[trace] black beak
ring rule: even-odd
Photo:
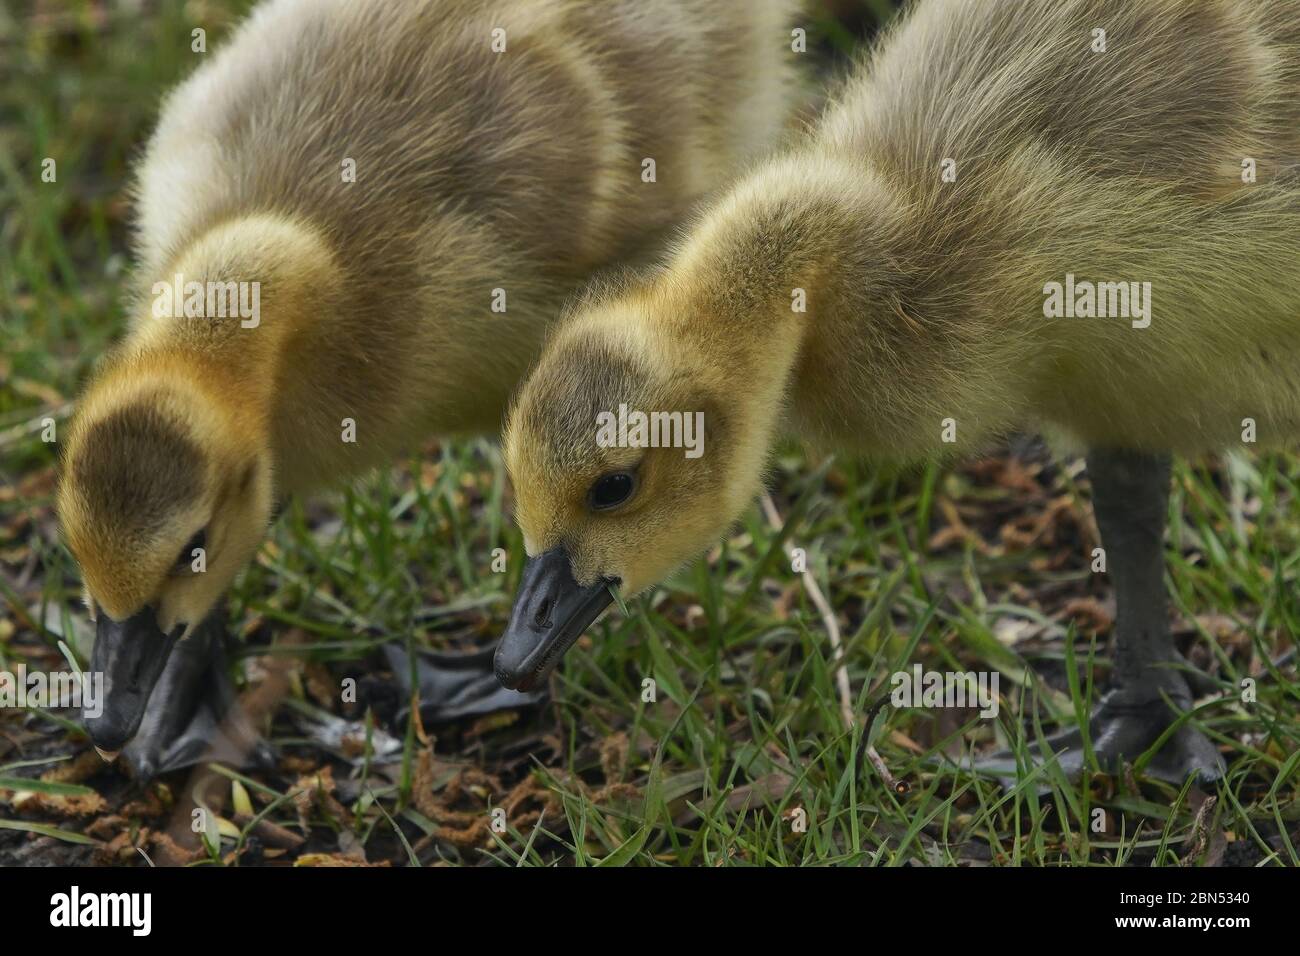
[[[581,587],[573,577],[569,556],[561,546],[527,560],[509,624],[495,651],[494,668],[497,679],[505,687],[526,692],[552,670],[566,651],[613,600],[610,588],[616,581],[603,579],[588,587]]]
[[[102,612],[97,621],[97,632],[91,660],[92,673],[103,674],[104,685],[102,712],[97,716],[83,715],[83,720],[94,745],[104,751],[119,751],[136,733],[141,723],[149,698],[176,641],[184,631],[184,625],[177,625],[171,634],[164,634],[157,626],[154,609],[148,606],[123,622],[114,621]]]

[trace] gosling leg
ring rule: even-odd
[[[1114,773],[1146,752],[1193,700],[1183,658],[1176,650],[1168,626],[1164,574],[1163,542],[1170,476],[1170,457],[1127,451],[1095,450],[1088,457],[1088,471],[1092,482],[1095,512],[1116,594],[1117,612],[1113,686],[1089,719],[1089,739],[1100,768]],[[1204,783],[1221,777],[1225,766],[1216,748],[1204,734],[1185,722],[1162,746],[1146,768],[1152,776],[1180,784],[1191,774]],[[1080,730],[1074,729],[1047,738],[1047,748],[1070,776],[1078,776],[1085,768],[1086,755]],[[976,768],[1003,775],[1016,773],[1014,754],[1003,752],[976,762]],[[1029,748],[1035,762],[1043,762],[1043,753],[1036,745]],[[1209,681],[1202,674],[1197,687]]]

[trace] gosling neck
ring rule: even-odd
[[[743,413],[754,420],[746,422],[765,448],[771,444],[801,352],[814,332],[839,327],[850,318],[848,309],[861,278],[858,265],[872,225],[893,213],[893,204],[881,182],[861,168],[820,152],[795,154],[770,162],[736,186],[706,214],[701,224],[681,246],[656,285],[662,338],[681,349],[681,360],[688,363],[698,354],[700,374],[716,376],[727,394],[743,396]]]
[[[128,363],[145,376],[181,377],[203,390],[214,404],[224,407],[242,428],[253,429],[250,438],[269,444],[277,391],[284,389],[294,364],[288,352],[295,338],[323,315],[337,314],[343,279],[334,257],[319,231],[301,222],[271,215],[254,215],[233,219],[209,229],[174,256],[158,275],[140,275],[134,330],[126,349]]]

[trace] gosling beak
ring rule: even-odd
[[[83,712],[83,720],[94,745],[102,752],[118,752],[136,733],[141,723],[148,700],[176,641],[184,631],[185,625],[177,625],[170,634],[164,634],[158,627],[153,609],[147,606],[127,620],[118,622],[101,612],[97,621],[97,631],[91,659],[92,673],[103,674],[104,685],[102,711],[95,717]]]
[[[507,688],[524,691],[533,687],[553,669],[567,650],[613,600],[610,589],[617,581],[603,578],[587,588],[579,585],[573,577],[569,555],[561,546],[527,560],[509,624],[495,651],[494,668],[498,681]]]

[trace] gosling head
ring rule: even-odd
[[[504,686],[526,690],[545,677],[566,651],[612,601],[614,587],[630,597],[663,579],[679,566],[708,548],[740,515],[759,488],[764,444],[745,408],[746,384],[721,379],[695,348],[685,347],[654,324],[655,303],[639,298],[602,306],[565,324],[522,387],[508,419],[503,446],[516,497],[516,520],[524,535],[528,557],[509,625],[496,651],[495,673]]]
[[[250,441],[255,431],[239,420],[219,390],[193,372],[148,371],[129,364],[104,377],[85,395],[65,448],[57,503],[64,537],[82,571],[87,604],[97,628],[91,670],[105,675],[104,707],[99,717],[86,716],[87,729],[97,748],[118,751],[137,732],[150,695],[175,644],[203,621],[256,549],[270,521],[273,496],[270,451]]]

